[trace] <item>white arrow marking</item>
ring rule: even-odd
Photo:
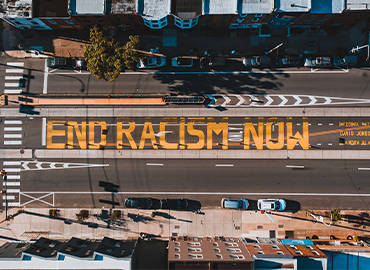
[[[55,169],[56,167],[55,168],[55,163],[51,163],[50,166],[51,169]]]
[[[37,168],[39,169],[43,169],[42,164],[44,162],[38,162],[36,165]]]
[[[331,99],[328,97],[324,97],[326,101],[325,100],[324,104],[330,104],[331,103]]]
[[[282,95],[278,95],[278,97],[283,101],[277,106],[284,106],[288,100]]]
[[[311,100],[311,102],[307,105],[313,105],[317,102],[316,98],[312,96],[308,96]]]
[[[173,131],[163,131],[158,133],[154,133],[151,135],[157,136],[155,137],[160,137],[168,133],[173,133]]]
[[[24,169],[25,170],[29,170],[31,169],[27,166],[29,162],[24,162],[22,166]]]
[[[295,106],[299,105],[302,101],[302,100],[299,96],[295,95],[292,96],[296,99],[296,103],[295,101],[294,106]]]
[[[225,100],[225,102],[220,106],[224,106],[223,107],[228,104],[231,100],[230,98],[225,95],[221,95]]]
[[[70,163],[65,163],[64,165],[63,163],[63,168],[68,168],[69,164]]]
[[[238,106],[239,106],[245,102],[245,99],[240,95],[236,95],[236,96],[239,100],[239,102],[235,105]]]
[[[265,96],[265,98],[269,101],[263,106],[269,106],[273,101],[273,99],[268,95]]]

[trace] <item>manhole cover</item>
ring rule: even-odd
[[[24,154],[24,150],[22,148],[20,151],[21,154]]]

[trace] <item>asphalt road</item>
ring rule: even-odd
[[[307,209],[367,209],[370,205],[370,187],[368,183],[369,171],[360,171],[357,167],[369,167],[368,161],[328,161],[324,163],[320,160],[302,160],[298,161],[282,160],[175,160],[142,160],[60,159],[56,159],[51,162],[100,164],[100,167],[67,168],[61,169],[39,170],[33,165],[34,170],[21,170],[21,182],[20,187],[22,192],[36,197],[46,194],[50,194],[46,201],[50,201],[53,196],[57,207],[111,207],[123,207],[124,198],[129,196],[150,197],[158,199],[167,198],[185,198],[200,203],[202,207],[218,207],[222,197],[227,196],[239,198],[247,198],[253,202],[258,199],[266,197],[283,198],[288,201],[288,210]],[[286,165],[304,165],[305,169],[297,169],[287,168]],[[45,203],[39,202],[31,202],[28,207],[37,205],[45,208]],[[32,199],[21,194],[21,202],[26,203]]]
[[[137,93],[141,94],[156,93],[194,95],[224,93],[235,94],[299,94],[328,96],[348,98],[370,98],[368,87],[370,71],[368,67],[352,68],[347,71],[333,67],[315,70],[302,67],[271,69],[252,69],[252,73],[242,65],[240,61],[236,61],[228,67],[215,71],[225,71],[229,74],[203,74],[204,71],[196,67],[189,69],[176,69],[167,67],[163,70],[158,70],[157,74],[148,74],[147,72],[156,72],[156,70],[139,70],[135,72],[127,72],[120,75],[119,79],[111,83],[96,79],[86,71],[81,72],[70,70],[50,70],[45,74],[45,60],[39,59],[24,59],[14,60],[4,56],[0,60],[0,78],[16,75],[5,72],[7,62],[24,62],[24,70],[25,86],[22,88],[23,92],[36,93],[75,93],[116,93]],[[168,72],[189,72],[194,74],[168,74]]]

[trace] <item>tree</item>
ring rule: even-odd
[[[126,67],[130,69],[134,69],[136,62],[140,59],[140,54],[135,50],[139,44],[139,36],[130,36],[128,41],[125,46],[122,47],[112,39],[108,40],[99,29],[96,25],[90,29],[90,37],[91,45],[86,46],[84,54],[84,57],[87,62],[87,70],[99,79],[103,79],[111,82],[117,79],[121,71]]]

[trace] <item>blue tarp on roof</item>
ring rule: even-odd
[[[282,239],[282,244],[287,245],[314,245],[312,240],[310,239]]]

